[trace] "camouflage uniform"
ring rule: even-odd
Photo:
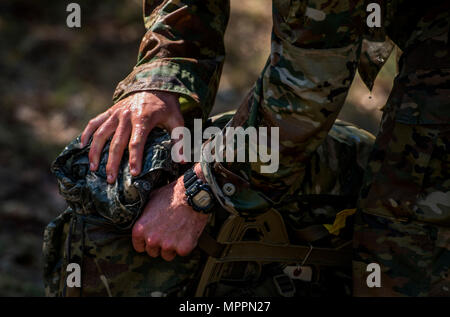
[[[311,223],[330,221],[316,216],[324,213],[305,212],[299,198],[309,195],[355,195],[360,189],[361,179],[357,174],[352,181],[352,166],[367,168],[359,200],[354,239],[353,287],[355,295],[448,295],[450,255],[449,245],[450,183],[448,175],[449,149],[449,103],[450,55],[448,51],[449,5],[442,1],[414,7],[405,0],[381,2],[383,28],[367,29],[366,24],[366,3],[362,1],[330,1],[274,0],[271,54],[258,80],[229,123],[230,126],[280,127],[280,168],[275,174],[260,174],[259,163],[202,163],[202,169],[224,209],[246,216],[263,212],[274,205],[282,212],[288,225],[298,227]],[[142,41],[137,65],[133,71],[116,89],[114,100],[118,101],[133,92],[147,90],[162,90],[180,93],[181,109],[188,124],[195,117],[207,118],[215,97],[225,55],[223,39],[229,13],[229,1],[162,1],[144,1],[144,15],[147,32]],[[363,37],[383,42],[386,33],[404,52],[400,62],[400,72],[384,112],[381,129],[366,167],[367,149],[371,138],[353,127],[335,123],[357,68],[370,88],[392,45],[386,44],[387,50],[371,51],[363,48]],[[372,262],[380,263],[382,270],[382,288],[369,289],[365,282],[366,265]],[[174,282],[172,274],[163,274],[155,283],[143,284],[151,291],[165,292],[181,282],[188,275],[182,275]],[[238,189],[234,195],[226,196],[220,186],[231,179],[216,171],[224,169],[236,180],[234,184]],[[160,266],[165,273],[187,264],[197,255],[195,251],[190,257]],[[136,270],[152,272],[147,263]],[[155,269],[161,260],[150,260]],[[152,273],[144,278],[152,280]],[[125,263],[134,263],[130,257]]]
[[[125,153],[120,169],[118,180],[112,185],[107,184],[105,171],[108,155],[109,141],[102,152],[99,170],[93,173],[89,169],[88,155],[90,144],[81,149],[79,137],[66,147],[52,165],[52,170],[58,180],[60,192],[68,204],[68,208],[47,226],[44,237],[44,277],[47,296],[186,296],[194,293],[207,257],[206,253],[197,248],[187,257],[177,257],[171,262],[149,257],[146,253],[136,253],[131,242],[131,227],[142,211],[151,190],[167,183],[180,175],[189,166],[179,166],[170,159],[170,136],[156,128],[150,135],[145,146],[143,171],[137,178],[129,174],[128,153]],[[353,207],[356,202],[356,194],[361,185],[364,168],[375,137],[349,124],[338,121],[332,128],[325,141],[312,156],[305,169],[307,174],[301,187],[303,192],[297,198],[284,202],[284,210],[290,211],[286,216],[305,226],[321,223],[333,223],[336,213],[343,209]],[[264,267],[264,272],[256,272],[251,266],[235,285],[220,285],[214,295],[234,296],[245,295],[274,296],[279,295],[271,281],[272,275],[282,273],[283,266],[274,263]],[[347,270],[322,270],[320,278],[311,283],[298,284],[298,295],[325,295],[348,294],[351,286],[351,274],[349,266]],[[67,287],[66,282],[70,272],[65,271],[69,263],[78,263],[81,268],[82,288]],[[216,208],[214,222],[209,223],[206,230],[211,233],[217,232],[229,214],[225,209]],[[217,115],[207,122],[206,126],[213,125],[222,128],[231,118],[233,114]],[[322,239],[320,243],[337,243],[351,239],[349,230],[327,237],[330,241]],[[244,279],[247,286],[241,286]]]

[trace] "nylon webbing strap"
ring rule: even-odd
[[[309,242],[313,242],[321,239],[330,235],[327,229],[322,225],[313,225],[303,229],[299,229],[293,230],[294,233],[297,238],[304,241]]]
[[[208,233],[204,232],[200,237],[197,245],[208,254],[220,262],[249,261],[280,262],[287,262],[302,263],[307,258],[303,265],[336,266],[343,267],[347,267],[351,266],[352,254],[351,250],[345,249],[317,248],[315,247],[311,250],[310,246],[291,245],[279,245],[260,242],[242,241],[227,244],[218,242],[211,237]]]
[[[219,243],[206,232],[204,231],[201,235],[198,240],[198,246],[209,255],[215,258],[219,258],[222,256],[223,252],[225,249],[226,245]]]

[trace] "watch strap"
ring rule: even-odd
[[[216,199],[210,188],[208,184],[203,181],[202,179],[198,178],[193,168],[191,168],[184,173],[183,180],[188,203],[192,208],[198,212],[202,213],[207,214],[211,213],[214,203]],[[211,205],[207,208],[203,208],[197,205],[193,202],[193,198],[202,190],[207,192],[210,196],[211,200]]]

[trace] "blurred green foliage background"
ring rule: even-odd
[[[46,224],[65,208],[65,204],[59,195],[54,177],[49,172],[50,163],[69,141],[82,131],[89,119],[111,106],[111,98],[116,84],[130,72],[135,63],[140,40],[145,31],[142,21],[141,0],[130,0],[76,1],[82,7],[81,28],[67,28],[66,23],[66,6],[72,1],[52,1],[2,0],[0,4],[0,231],[0,296],[42,296],[41,257],[42,234]],[[226,35],[227,58],[213,114],[236,108],[257,77],[270,52],[271,0],[231,0],[232,13]],[[391,87],[396,68],[392,55],[376,82],[374,90],[370,94],[357,76],[340,117],[376,133],[380,116],[379,108],[384,104]]]

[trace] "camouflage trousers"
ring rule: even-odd
[[[449,117],[450,61],[448,54],[438,58],[431,58],[440,51],[448,53],[448,43],[441,47],[431,40],[409,48],[404,53],[400,62],[403,66],[399,75],[395,80],[393,90],[385,108],[380,131],[369,159],[360,198],[353,241],[356,256],[353,263],[354,295],[359,296],[450,296],[450,121]],[[371,262],[380,266],[380,287],[368,287],[366,282],[368,277],[367,266]],[[432,45],[438,48],[431,50]]]
[[[450,125],[414,125],[401,123],[395,120],[393,113],[386,113],[384,117],[383,128],[378,136],[369,161],[365,182],[361,193],[353,240],[356,257],[353,264],[354,294],[358,296],[450,296]],[[380,287],[367,287],[367,279],[369,273],[366,266],[371,263],[378,263],[381,269]]]

